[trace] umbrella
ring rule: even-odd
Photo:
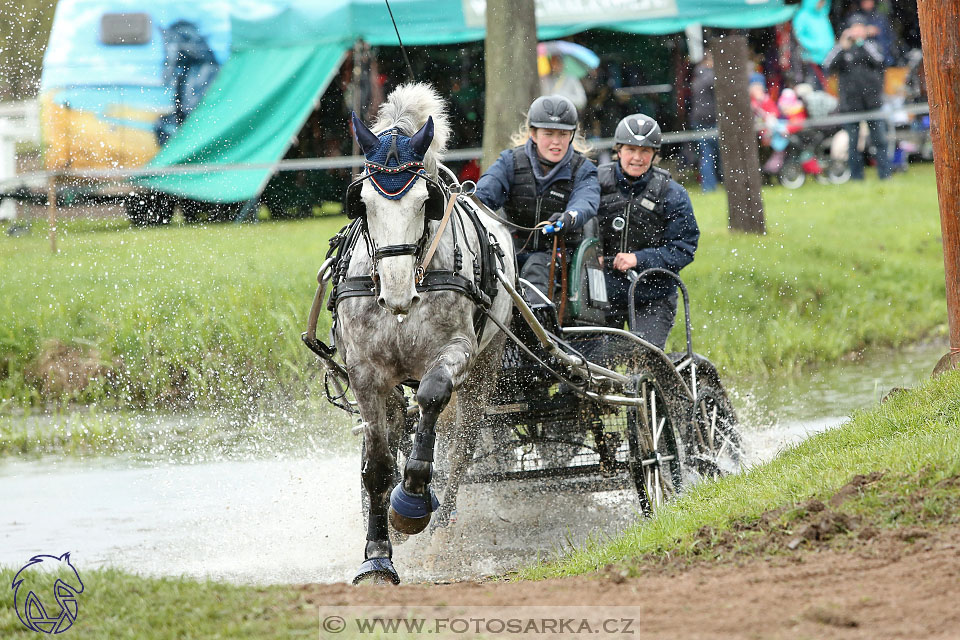
[[[563,40],[540,42],[537,47],[538,59],[538,71],[541,76],[550,75],[551,71],[550,57],[557,55],[561,57],[564,65],[564,73],[580,78],[586,75],[589,70],[599,66],[600,59],[593,51],[579,44]]]

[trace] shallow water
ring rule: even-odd
[[[84,460],[47,457],[36,461],[1,460],[0,470],[0,565],[21,566],[33,555],[70,553],[78,569],[111,565],[152,575],[194,575],[248,583],[347,581],[361,561],[365,532],[360,510],[358,453],[315,452],[295,458],[273,454],[241,460],[225,458],[196,463],[140,461],[127,457],[101,457]],[[395,549],[395,562],[404,580],[456,580],[505,571],[591,537],[612,535],[634,523],[639,505],[632,490],[582,494],[546,492],[536,483],[507,483],[495,486],[468,486],[461,489],[457,522],[436,534],[416,536]],[[843,422],[855,410],[873,405],[893,386],[912,386],[927,376],[945,350],[942,345],[926,345],[815,370],[802,378],[767,381],[763,385],[733,384],[730,389],[739,414],[749,463],[768,460],[784,447]]]

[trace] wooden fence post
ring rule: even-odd
[[[48,180],[48,211],[49,233],[49,238],[52,253],[57,254],[57,238],[56,230],[57,208],[56,174],[51,174]]]

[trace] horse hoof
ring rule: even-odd
[[[370,558],[364,561],[351,583],[355,585],[363,583],[378,584],[387,584],[400,585],[400,578],[393,566],[390,558]]]
[[[430,522],[432,512],[439,508],[440,504],[431,487],[427,487],[427,496],[407,493],[403,488],[402,484],[398,484],[391,493],[389,513],[390,522],[397,531],[410,535],[422,532]]]
[[[403,534],[412,535],[418,534],[424,530],[430,522],[431,518],[430,514],[421,518],[410,518],[399,514],[391,507],[389,510],[389,516],[390,522],[394,529]]]

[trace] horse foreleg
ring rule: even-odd
[[[389,539],[388,524],[388,508],[390,492],[397,478],[395,445],[396,437],[391,437],[391,429],[395,430],[398,412],[397,401],[391,394],[378,395],[373,403],[361,403],[362,414],[368,419],[364,432],[364,442],[361,478],[369,499],[366,543],[364,553],[364,561],[353,580],[354,584],[367,580],[389,581],[399,585],[400,579],[392,564],[392,546]]]
[[[390,518],[394,527],[402,533],[415,534],[424,530],[430,521],[431,513],[439,507],[439,502],[430,486],[433,470],[437,419],[450,400],[453,390],[462,383],[469,366],[471,347],[458,342],[448,346],[422,378],[416,395],[420,410],[420,417],[411,452],[404,469],[403,480],[394,490],[391,496]]]

